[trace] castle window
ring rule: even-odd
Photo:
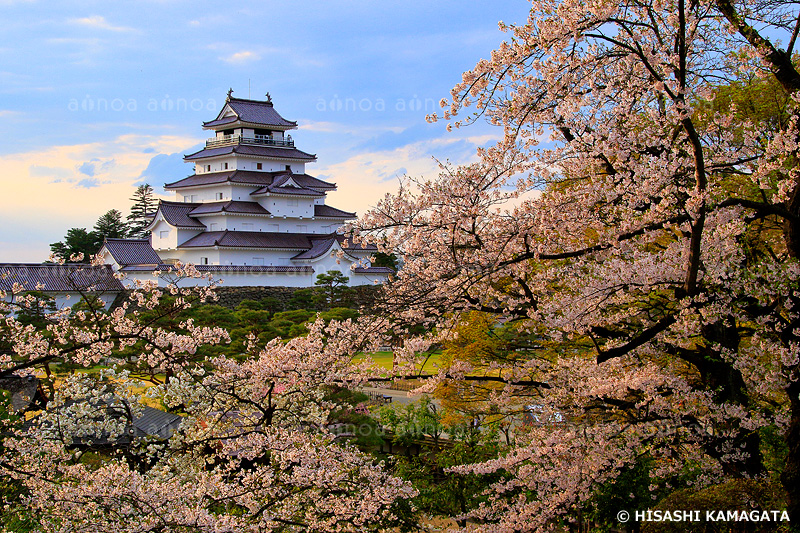
[[[298,203],[298,199],[294,198],[291,198],[287,200],[287,205],[291,207],[295,207],[299,205]]]
[[[169,237],[169,231],[161,231],[159,232],[159,236],[161,239],[165,239]]]
[[[263,165],[262,163],[258,163],[256,164],[257,170],[261,170],[263,169]]]
[[[216,199],[218,200],[222,200],[223,198],[223,194],[222,192],[218,192],[217,194],[216,192]]]
[[[209,264],[208,261],[208,257],[201,257],[200,260],[200,264],[205,265]]]

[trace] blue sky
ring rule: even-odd
[[[293,136],[299,148],[318,155],[318,162],[307,166],[307,173],[336,182],[340,190],[328,196],[329,205],[362,213],[385,193],[396,189],[398,176],[435,174],[434,157],[459,163],[474,159],[475,149],[500,133],[486,124],[447,134],[443,124],[426,124],[425,116],[478,59],[486,57],[506,36],[497,29],[497,21],[522,22],[529,8],[525,0],[487,1],[270,1],[234,3],[142,0],[135,2],[59,2],[0,0],[3,28],[0,38],[0,155],[3,198],[0,213],[0,261],[45,261],[50,243],[60,240],[70,227],[92,227],[98,217],[113,207],[127,214],[134,185],[148,181],[164,198],[163,184],[191,174],[191,168],[181,157],[199,148],[209,134],[200,124],[215,117],[231,87],[237,97],[260,99],[269,91],[280,114],[301,124]]]

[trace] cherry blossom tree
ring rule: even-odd
[[[87,309],[49,314],[46,329],[20,324],[12,315],[4,319],[3,339],[10,348],[2,357],[0,377],[25,375],[49,365],[65,362],[87,366],[112,362],[131,347],[137,348],[136,373],[169,376],[142,394],[142,385],[115,368],[63,376],[43,412],[28,422],[5,423],[0,464],[4,477],[15,482],[24,496],[13,503],[34,519],[39,531],[113,531],[117,532],[168,531],[366,531],[403,526],[410,515],[407,500],[415,495],[413,487],[388,473],[382,464],[329,432],[329,415],[336,406],[326,396],[327,387],[359,384],[373,372],[367,363],[355,364],[352,359],[362,342],[365,328],[349,322],[327,324],[321,318],[309,327],[309,335],[283,343],[278,339],[242,357],[221,356],[200,362],[193,356],[201,346],[228,342],[228,333],[219,328],[197,327],[189,320],[167,330],[159,324],[187,307],[212,297],[213,284],[179,287],[205,281],[193,267],[178,265],[170,277],[177,283],[164,287],[142,282],[123,306],[106,313],[92,305],[92,287],[83,287]],[[156,431],[134,434],[131,421],[143,411],[148,398],[185,417],[179,428],[166,440]],[[11,305],[25,307],[27,300],[21,295]]]
[[[457,469],[461,472],[507,472],[493,488],[491,501],[469,515],[485,531],[532,531],[580,515],[600,488],[612,486],[619,475],[648,456],[653,487],[679,483],[701,486],[722,480],[767,476],[761,457],[764,431],[777,431],[784,436],[787,456],[781,478],[792,522],[800,522],[800,172],[800,72],[792,57],[800,28],[800,10],[797,3],[723,0],[696,1],[534,0],[526,23],[500,26],[510,38],[468,72],[442,103],[443,113],[428,118],[458,128],[482,118],[502,128],[503,138],[479,152],[480,162],[455,168],[444,165],[438,178],[407,179],[399,192],[387,196],[357,224],[361,239],[397,254],[404,266],[386,288],[384,306],[397,330],[413,331],[413,325],[426,324],[445,340],[467,311],[480,310],[527,336],[526,350],[511,357],[451,361],[426,388],[452,380],[506,384],[490,397],[507,411],[535,403],[538,420],[503,458]],[[749,112],[746,104],[768,90],[777,96],[771,117]]]

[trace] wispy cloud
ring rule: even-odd
[[[96,15],[79,18],[74,18],[69,20],[70,23],[91,28],[116,32],[130,32],[137,30],[134,28],[122,26],[116,26],[107,21],[104,16]]]
[[[40,261],[46,259],[50,243],[59,240],[69,227],[91,227],[99,216],[114,207],[126,214],[130,206],[128,199],[140,177],[153,158],[153,152],[173,154],[197,143],[196,139],[187,137],[126,134],[102,142],[50,147],[41,150],[3,155],[4,172],[0,176],[0,190],[17,200],[4,208],[0,220],[14,220],[24,224],[28,240],[25,251],[19,252],[18,247],[0,248],[0,261]],[[15,242],[19,227],[12,224],[0,224],[0,242]],[[157,192],[163,183],[152,182]],[[185,176],[186,171],[177,175],[175,180]],[[35,248],[39,253],[31,253]]]
[[[219,58],[227,63],[234,64],[242,64],[249,63],[254,61],[258,61],[261,57],[258,53],[248,50],[237,52],[227,56]]]
[[[219,14],[212,14],[190,20],[187,24],[192,27],[219,27],[230,22],[230,16]]]
[[[338,188],[328,203],[336,207],[362,214],[368,207],[373,206],[386,194],[396,192],[401,178],[406,175],[416,177],[433,177],[440,172],[439,164],[434,157],[434,145],[428,139],[389,149],[358,153],[338,163],[321,167],[316,175],[322,179],[336,183]],[[455,137],[451,143],[459,148],[449,152],[451,164],[469,163],[477,159],[473,141],[482,138]]]
[[[297,121],[300,123],[299,131],[313,131],[326,133],[349,134],[357,134],[361,136],[370,136],[376,134],[389,132],[397,134],[404,132],[406,128],[402,126],[380,125],[358,125],[328,121],[316,121],[309,119],[301,119]]]

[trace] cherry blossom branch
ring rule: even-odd
[[[722,14],[735,29],[757,50],[764,60],[768,62],[775,77],[788,92],[792,93],[800,91],[800,74],[792,63],[791,52],[782,52],[774,47],[771,41],[763,37],[757,29],[747,23],[737,11],[732,0],[715,0],[715,4]],[[792,44],[797,34],[798,26],[792,34]],[[800,18],[797,23],[800,25]]]

